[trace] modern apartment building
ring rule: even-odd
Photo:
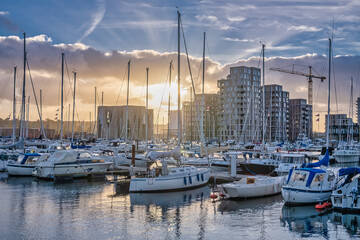
[[[293,141],[298,139],[298,137],[305,137],[312,138],[312,105],[307,104],[307,103],[306,99],[289,99],[289,140]]]
[[[222,140],[234,140],[243,142],[256,141],[260,140],[261,129],[260,112],[260,92],[261,72],[259,68],[241,66],[237,67],[230,67],[230,73],[226,79],[218,80],[219,105],[218,106],[218,138]]]
[[[200,128],[202,105],[202,94],[197,94],[193,102],[187,101],[183,102],[182,113],[183,111],[183,130],[184,140],[200,140]],[[218,94],[204,94],[203,121],[203,131],[205,140],[215,139],[217,138],[218,122],[217,116],[218,114]]]
[[[289,92],[283,90],[282,85],[271,84],[273,85],[265,85],[265,141],[273,142],[274,141],[285,141],[288,139],[289,127]],[[262,87],[259,94],[262,96]],[[262,108],[262,98],[261,96],[261,110]],[[262,110],[261,115],[262,117]]]

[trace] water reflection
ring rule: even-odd
[[[347,231],[350,235],[359,236],[360,234],[360,215],[358,214],[343,213],[334,211],[332,215],[332,220],[335,225],[341,225],[345,227]]]
[[[154,205],[164,207],[180,206],[181,205],[189,204],[195,201],[200,201],[209,198],[210,190],[209,186],[205,186],[203,187],[186,191],[171,192],[163,193],[130,193],[130,200],[132,206],[137,205],[147,205],[145,206]]]
[[[284,205],[281,213],[280,218],[283,227],[287,227],[290,231],[298,233],[303,237],[308,237],[314,234],[319,234],[325,237],[328,237],[328,222],[331,218],[331,215],[329,211],[323,211],[321,212],[317,211],[313,205],[305,206],[290,206]]]
[[[265,207],[282,201],[282,196],[278,194],[278,195],[271,196],[262,198],[257,198],[242,200],[230,200],[226,199],[222,200],[218,208],[220,212],[230,212],[237,211],[241,209],[245,209],[249,208],[256,209],[263,208]]]

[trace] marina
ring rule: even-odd
[[[360,50],[358,40],[359,3],[354,0],[335,2],[298,2],[291,0],[265,3],[227,0],[220,3],[213,0],[201,1],[150,1],[65,0],[59,3],[40,4],[36,1],[16,3],[6,0],[0,10],[0,239],[205,239],[360,239],[360,97],[359,82]]]

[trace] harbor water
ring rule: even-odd
[[[299,239],[303,238],[312,239],[347,239],[360,237],[360,215],[344,214],[332,211],[319,212],[315,210],[314,206],[286,207],[280,195],[249,200],[222,200],[209,198],[211,187],[207,186],[197,189],[181,192],[139,194],[128,193],[128,184],[115,184],[104,181],[90,181],[86,179],[80,179],[72,182],[58,184],[48,181],[39,181],[34,178],[24,178],[8,177],[6,173],[0,173],[0,239]]]

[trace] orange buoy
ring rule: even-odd
[[[225,197],[225,194],[221,193],[218,195],[221,197]]]
[[[317,204],[315,207],[316,209],[321,210],[325,209],[325,206],[322,204]]]
[[[210,198],[214,199],[218,197],[216,194],[212,194],[211,193]]]
[[[326,202],[322,204],[326,207],[331,207],[332,205],[332,203],[330,202]]]

